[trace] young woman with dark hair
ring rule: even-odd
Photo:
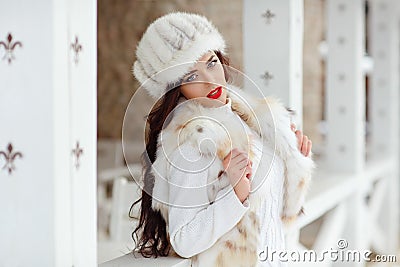
[[[214,26],[204,16],[178,12],[166,15],[153,22],[147,29],[137,47],[134,75],[151,96],[158,100],[147,119],[146,150],[142,155],[143,170],[143,185],[142,196],[133,206],[141,203],[139,224],[132,234],[137,250],[145,257],[175,255],[192,259],[192,266],[285,266],[284,262],[263,262],[259,257],[264,247],[280,250],[284,249],[283,223],[291,223],[301,213],[305,194],[310,181],[313,164],[311,157],[311,141],[290,124],[290,112],[273,98],[255,98],[229,82],[229,62],[225,55],[225,41]]]
[[[134,239],[138,240],[137,245],[141,254],[145,257],[158,256],[167,256],[170,248],[169,242],[167,236],[166,223],[159,211],[152,210],[152,197],[148,192],[153,192],[154,181],[154,177],[151,172],[151,165],[155,160],[157,145],[157,139],[167,117],[176,107],[179,99],[182,95],[180,85],[166,92],[148,116],[147,121],[149,128],[145,143],[146,143],[146,149],[141,156],[142,164],[144,167],[143,175],[144,179],[144,187],[141,199],[132,204],[131,209],[140,202],[141,204],[139,224],[132,234]],[[223,55],[220,51],[213,51],[223,66],[229,66],[229,59]],[[226,82],[230,80],[228,70],[224,70]],[[141,230],[140,237],[137,233]]]

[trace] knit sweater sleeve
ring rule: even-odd
[[[219,238],[233,228],[240,220],[245,213],[249,208],[249,203],[247,200],[242,204],[236,195],[231,185],[219,191],[214,202],[210,202],[207,193],[207,186],[210,170],[209,166],[210,159],[202,155],[190,146],[182,145],[178,150],[171,154],[170,158],[172,163],[169,173],[169,198],[168,229],[170,237],[170,242],[176,253],[183,257],[188,258],[200,253],[211,247]]]

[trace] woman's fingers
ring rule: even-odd
[[[306,156],[309,156],[311,151],[312,145],[312,141],[310,140],[308,140],[307,148],[307,152]]]
[[[224,158],[224,164],[237,164],[242,161],[248,158],[247,153],[243,151],[239,150],[235,148],[236,149],[232,149],[228,155]]]
[[[291,129],[294,133],[296,129],[296,125],[293,123],[291,123]]]
[[[295,133],[297,140],[298,148],[303,155],[305,156],[309,156],[311,151],[312,145],[312,143],[306,135],[303,135],[302,131],[298,130],[295,130],[295,126],[292,122],[291,127],[291,128]]]
[[[301,131],[300,130],[296,130],[295,133],[297,138],[298,148],[301,152],[301,150],[303,140],[303,136]]]
[[[301,153],[306,156],[308,148],[307,146],[308,144],[308,138],[305,134],[302,139],[302,142]]]
[[[224,167],[225,165],[226,164],[231,161],[233,155],[232,150],[225,156],[225,157],[223,161]]]
[[[251,168],[253,163],[252,162],[248,157],[248,153],[247,153],[236,148],[231,150],[229,154],[225,157],[223,161],[223,165],[224,169],[231,181],[231,184],[237,184],[240,180],[241,178],[245,177],[249,178],[251,175]]]
[[[252,165],[250,161],[243,161],[245,162],[241,162],[241,164],[236,165],[234,168],[238,169],[237,170],[240,174],[242,177],[244,174],[244,173],[250,170],[251,172],[252,168]]]
[[[246,172],[245,173],[247,174],[245,174],[248,179],[251,179],[252,174],[252,170],[251,166],[247,165],[246,168]]]
[[[247,155],[243,154],[242,154],[233,159],[232,160],[230,164],[235,165],[239,165],[241,170],[245,166],[249,165],[252,166],[252,162],[248,157]]]
[[[235,149],[232,149],[224,159],[224,161],[230,161],[240,155],[241,153],[238,149],[234,148]]]
[[[248,179],[250,175],[251,177],[252,172],[252,169],[250,165],[247,165],[245,166],[239,170],[240,174],[241,177],[246,176]]]

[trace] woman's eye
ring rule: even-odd
[[[198,75],[197,74],[193,74],[189,76],[186,80],[186,82],[190,82],[196,79]]]
[[[208,67],[210,68],[215,66],[218,61],[219,60],[216,59],[212,60],[210,63],[209,61]]]

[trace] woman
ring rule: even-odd
[[[144,187],[142,193],[139,225],[133,233],[139,239],[135,247],[145,256],[166,256],[175,253],[183,257],[192,258],[193,266],[260,266],[268,264],[256,258],[265,248],[284,249],[283,223],[293,221],[301,211],[305,193],[310,180],[313,163],[310,157],[312,142],[290,123],[289,113],[274,99],[257,99],[229,83],[228,60],[224,55],[225,41],[214,26],[205,18],[199,15],[178,12],[166,15],[153,22],[147,29],[137,47],[134,75],[151,96],[159,100],[148,117],[148,131],[145,151],[142,156],[144,163]],[[281,266],[281,262],[268,262],[276,266]]]

